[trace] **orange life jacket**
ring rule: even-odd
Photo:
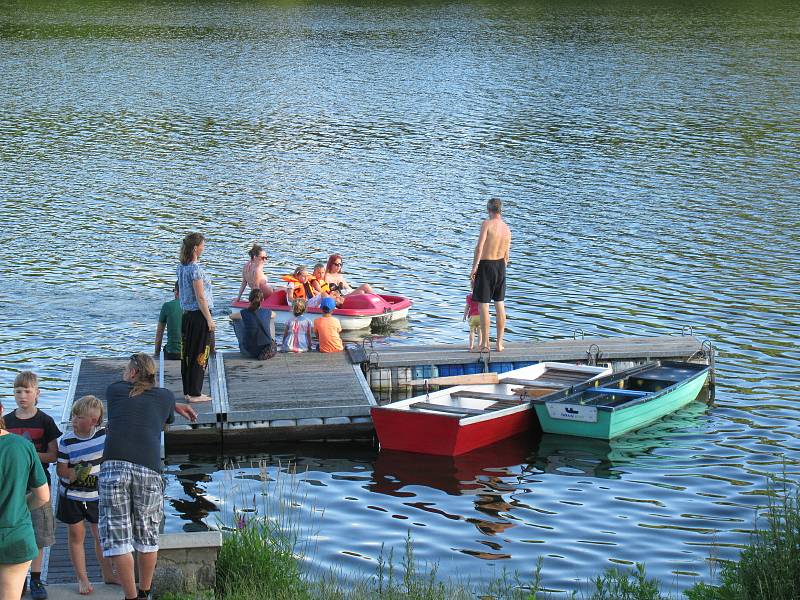
[[[281,279],[290,283],[299,284],[294,286],[291,292],[292,296],[291,300],[301,299],[308,300],[319,293],[313,288],[312,283],[315,279],[314,277],[309,275],[306,282],[304,283],[292,275],[285,275],[281,277]]]

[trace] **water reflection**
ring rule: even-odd
[[[536,475],[542,473],[572,476],[589,476],[610,479],[619,479],[627,473],[626,467],[639,469],[660,467],[655,461],[668,460],[670,455],[691,449],[695,441],[692,433],[702,430],[703,422],[701,418],[708,413],[708,388],[704,388],[697,400],[679,411],[665,417],[643,429],[612,440],[604,440],[542,433],[523,472]],[[670,449],[663,456],[659,452],[665,448]]]
[[[416,494],[410,491],[402,492],[406,486],[422,486],[440,490],[449,495],[458,495],[476,493],[486,489],[486,484],[494,478],[511,476],[508,469],[524,464],[532,446],[530,436],[524,435],[515,437],[457,456],[432,456],[381,449],[374,463],[373,480],[367,489],[374,492],[401,497],[412,497]]]

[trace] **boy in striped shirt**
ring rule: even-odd
[[[106,432],[102,426],[104,411],[102,402],[94,396],[88,395],[77,400],[72,407],[71,416],[72,431],[64,435],[58,445],[57,473],[60,481],[56,518],[68,525],[68,541],[70,558],[76,573],[80,594],[85,595],[94,591],[88,579],[84,549],[85,528],[84,521],[90,522],[97,557],[106,583],[115,583],[111,561],[103,557],[98,534],[99,499],[98,488],[98,476],[102,459]]]

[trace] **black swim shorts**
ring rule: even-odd
[[[477,269],[472,295],[474,301],[480,303],[484,303],[504,301],[506,266],[505,259],[499,259],[495,260],[480,260]]]

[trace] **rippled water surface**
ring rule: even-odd
[[[42,406],[58,415],[74,357],[150,349],[159,305],[169,296],[180,237],[191,229],[208,236],[205,261],[214,279],[221,347],[234,346],[224,304],[236,293],[245,251],[255,239],[267,243],[272,278],[337,251],[345,256],[348,278],[409,295],[416,301],[409,322],[387,338],[394,343],[466,341],[461,315],[474,240],[487,197],[500,196],[514,236],[508,299],[510,339],[568,337],[578,327],[590,335],[677,335],[686,324],[719,347],[717,396],[610,445],[555,437],[512,441],[467,457],[419,461],[353,444],[282,446],[257,455],[235,456],[227,473],[219,456],[173,455],[168,469],[170,530],[215,526],[262,489],[261,470],[273,480],[289,459],[297,464],[301,519],[313,534],[312,568],[340,567],[353,576],[373,573],[382,543],[398,547],[410,530],[419,558],[440,563],[440,573],[486,581],[504,568],[529,573],[542,555],[546,585],[565,591],[608,565],[646,559],[648,571],[676,590],[709,576],[709,559],[734,559],[753,525],[754,507],[764,503],[765,475],[786,469],[795,479],[800,456],[798,394],[800,158],[800,13],[796,4],[718,3],[699,9],[683,3],[613,2],[394,2],[170,3],[4,3],[0,9],[0,396],[8,406],[15,371],[31,366],[44,376]]]

